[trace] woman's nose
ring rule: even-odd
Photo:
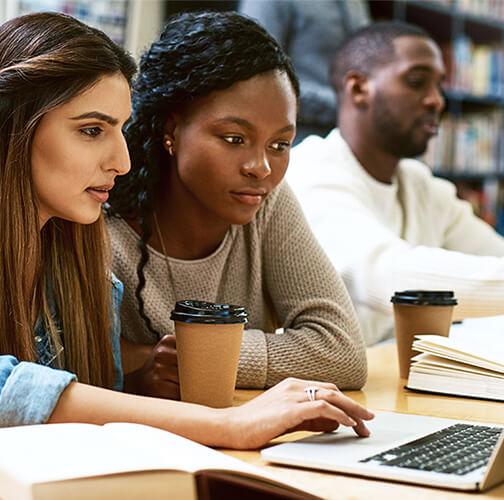
[[[126,142],[125,137],[121,134],[114,146],[107,163],[107,170],[112,170],[116,172],[116,175],[123,175],[129,172],[131,166],[130,163],[130,159]]]
[[[271,167],[266,153],[261,153],[255,158],[247,162],[242,165],[242,174],[248,177],[253,177],[259,180],[263,179],[267,177],[271,174]]]

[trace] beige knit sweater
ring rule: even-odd
[[[165,257],[149,246],[150,259],[145,269],[146,285],[143,291],[146,312],[160,335],[174,334],[174,323],[168,318],[176,300],[191,299],[233,303],[245,306],[250,316],[242,345],[237,382],[239,388],[263,388],[271,386],[289,376],[336,383],[340,388],[360,388],[365,382],[367,370],[364,345],[354,310],[342,281],[315,240],[290,189],[285,183],[269,195],[253,221],[245,226],[232,226],[217,250],[206,258],[191,261],[169,258],[174,284],[169,281]],[[123,219],[109,217],[108,222],[113,247],[113,271],[126,285],[122,309],[122,335],[128,340],[138,343],[155,344],[159,339],[149,332],[139,314],[135,293],[137,282],[136,269],[140,253],[137,247],[139,236]],[[284,333],[274,333],[281,327]]]

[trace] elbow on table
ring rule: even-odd
[[[340,390],[360,390],[365,384],[367,380],[367,362],[365,350],[356,349],[352,356],[349,357],[349,360],[345,361],[340,365],[341,369],[338,375],[338,381],[335,382]]]
[[[365,357],[362,363],[356,365],[353,371],[346,384],[344,384],[339,388],[342,390],[358,390],[362,389],[365,384],[367,380],[367,363]]]
[[[367,378],[367,364],[365,352],[362,355],[354,353],[349,359],[337,359],[333,358],[326,361],[325,367],[321,369],[321,363],[313,372],[301,374],[300,378],[315,380],[322,382],[335,384],[339,390],[359,390],[365,385]]]

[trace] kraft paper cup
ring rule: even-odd
[[[412,348],[414,337],[419,334],[431,334],[443,336],[448,336],[452,320],[454,307],[457,303],[452,291],[438,291],[409,290],[401,292],[396,292],[392,298],[395,324],[395,333],[399,365],[399,372],[400,378],[408,378],[411,360],[415,354]]]
[[[225,304],[216,304],[199,301],[182,301],[177,303],[176,307],[172,314],[175,324],[179,379],[181,396],[182,401],[200,404],[217,408],[232,406],[244,327],[246,320],[246,313],[242,307]]]

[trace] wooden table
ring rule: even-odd
[[[399,381],[395,345],[388,344],[368,349],[368,381],[363,390],[345,392],[353,399],[372,410],[383,410],[414,414],[498,423],[504,423],[504,404],[490,401],[417,393],[403,389],[404,381]],[[258,466],[264,467],[273,472],[278,479],[301,485],[303,489],[327,499],[391,499],[409,500],[414,499],[476,499],[474,493],[464,493],[418,486],[368,479],[325,472],[317,472],[306,469],[269,465],[262,460],[258,451],[241,451],[225,450],[225,453]],[[477,499],[504,499],[504,483],[482,494],[478,494]],[[260,391],[236,391],[236,404],[242,403],[257,395]],[[293,433],[273,441],[275,443],[297,439],[309,433]]]

